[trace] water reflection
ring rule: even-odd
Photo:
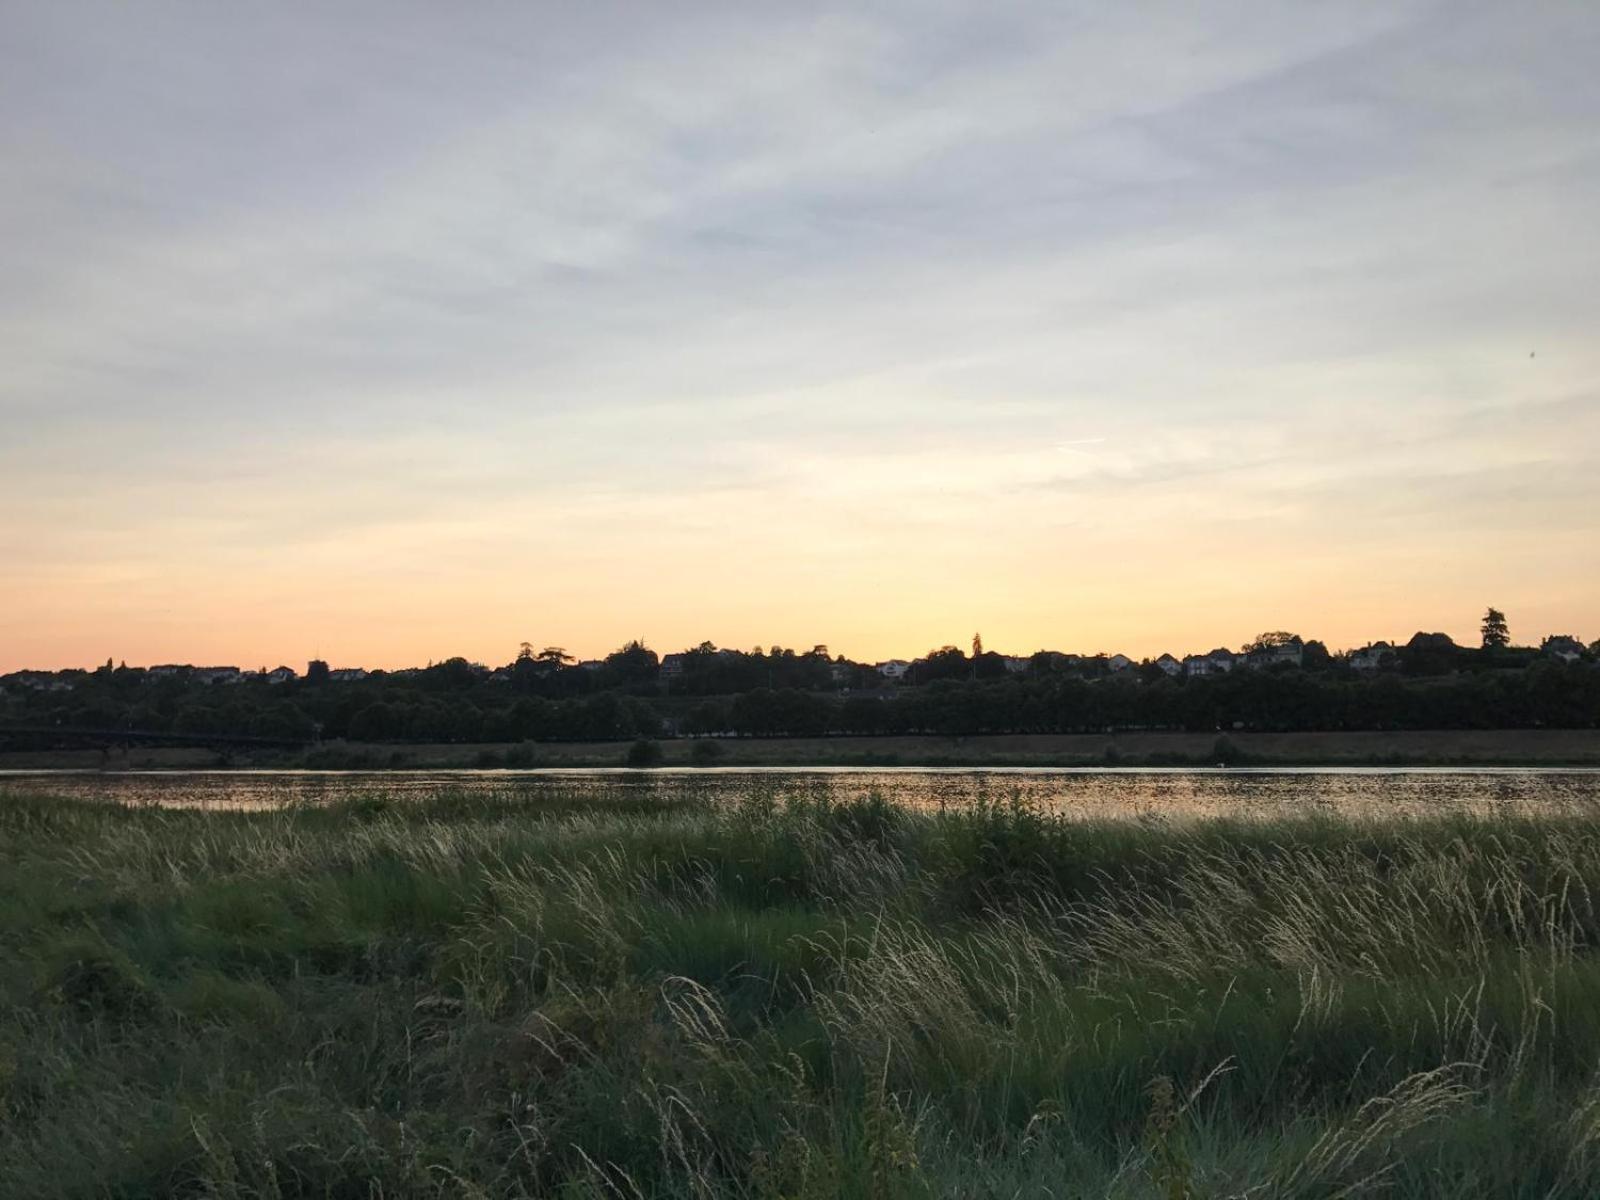
[[[730,802],[759,793],[778,802],[793,795],[844,800],[876,794],[916,808],[960,807],[980,801],[1018,801],[1076,817],[1271,816],[1312,811],[1373,815],[1420,815],[1451,810],[1600,814],[1600,772],[1589,770],[1398,770],[1198,771],[1194,770],[874,769],[751,770],[731,769],[639,772],[622,770],[374,772],[226,771],[93,773],[63,772],[0,772],[0,797],[47,794],[134,805],[225,810],[256,810],[375,797],[400,798],[450,792],[506,796],[535,807],[553,800],[692,797],[713,803]]]

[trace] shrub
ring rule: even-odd
[[[537,748],[533,742],[524,741],[506,750],[504,756],[504,764],[510,768],[527,769],[538,765]]]
[[[1220,765],[1234,765],[1244,762],[1246,757],[1243,751],[1226,735],[1221,735],[1215,741],[1211,749],[1211,760]]]
[[[630,746],[625,757],[624,765],[634,768],[652,768],[660,765],[663,758],[662,748],[656,742],[645,739],[639,739]]]
[[[693,764],[699,766],[708,766],[713,765],[720,761],[724,755],[723,747],[715,741],[703,740],[696,740],[691,747],[690,759]]]

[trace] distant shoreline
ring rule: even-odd
[[[1001,767],[1184,766],[1471,766],[1600,766],[1600,730],[1440,730],[1383,732],[1041,734],[1025,735],[679,739],[658,741],[661,766]],[[396,770],[477,767],[604,767],[625,765],[632,741],[572,743],[410,744],[330,742],[303,750],[256,750],[226,754],[203,747],[136,747],[104,754],[97,750],[0,753],[0,768],[159,769],[292,767]]]

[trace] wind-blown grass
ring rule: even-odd
[[[252,813],[135,810],[35,797],[0,803],[0,1195],[37,1197],[966,1196],[1592,1196],[1600,1192],[1600,826],[1576,816],[1176,822],[1063,820],[1017,805],[914,814],[883,804],[752,798],[732,810],[685,797],[573,803],[445,794],[428,799]]]

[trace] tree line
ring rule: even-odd
[[[0,720],[62,727],[388,742],[490,742],[611,740],[680,735],[793,736],[900,734],[1064,733],[1113,730],[1363,730],[1600,727],[1600,671],[1588,662],[1567,663],[1506,648],[1465,651],[1467,668],[1431,675],[1447,648],[1421,646],[1409,668],[1363,674],[1339,667],[1237,671],[1217,676],[1169,678],[1159,671],[1135,670],[1100,676],[1041,665],[1018,674],[977,676],[972,663],[917,686],[846,691],[764,683],[717,693],[705,679],[680,692],[638,679],[589,680],[585,690],[563,694],[551,688],[543,672],[488,680],[457,659],[408,676],[375,674],[357,683],[334,685],[308,678],[281,685],[205,686],[168,678],[151,683],[125,668],[92,673],[72,693],[9,692],[0,704]],[[717,670],[744,671],[750,665],[723,657]],[[954,667],[951,655],[929,657]]]

